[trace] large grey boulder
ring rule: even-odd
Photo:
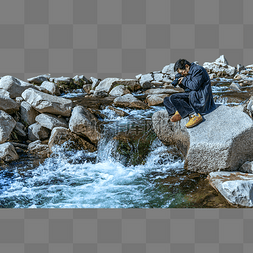
[[[28,128],[28,138],[30,141],[43,140],[47,139],[49,137],[50,131],[46,128],[37,123],[35,123],[31,125]]]
[[[68,99],[63,98],[51,95],[29,88],[22,93],[22,97],[26,100],[25,101],[29,103],[33,108],[41,113],[50,113],[65,116],[70,116],[72,107],[72,101]]]
[[[9,92],[11,98],[15,98],[21,96],[22,92],[24,92],[27,88],[32,87],[34,86],[30,84],[20,80],[19,79],[9,75],[6,76],[3,76],[0,80],[0,89],[3,89]]]
[[[2,110],[6,112],[7,113],[11,114],[19,110],[20,106],[16,101],[10,98],[6,97],[0,95],[0,110]]]
[[[140,77],[139,82],[142,88],[144,89],[148,89],[152,87],[152,84],[151,83],[154,79],[151,73],[149,73],[147,74],[141,75],[141,79]]]
[[[224,55],[222,55],[217,59],[216,58],[215,62],[205,62],[203,65],[203,66],[207,71],[210,75],[210,73],[214,73],[218,76],[226,76],[224,75],[233,76],[236,72],[236,68],[229,65],[228,64],[227,60],[225,59]]]
[[[127,94],[131,93],[130,92],[124,85],[119,85],[115,87],[110,91],[109,95],[117,97],[120,96]]]
[[[19,158],[18,154],[17,154],[15,149],[13,145],[9,142],[5,142],[7,143],[0,144],[0,161],[9,162],[16,160]]]
[[[101,136],[100,132],[97,125],[98,121],[94,115],[87,109],[82,106],[77,106],[73,109],[71,117],[69,121],[69,129],[73,132],[79,135],[84,136],[89,138],[92,143],[97,144]]]
[[[36,116],[35,121],[41,125],[42,126],[46,128],[51,130],[55,127],[68,127],[68,124],[64,118],[60,118],[52,114],[43,113]]]
[[[60,91],[58,87],[55,83],[47,81],[44,81],[41,85],[40,87],[45,88],[48,92],[49,90],[49,93],[53,95],[58,95],[56,96],[60,95]]]
[[[136,91],[140,89],[141,89],[141,85],[139,83],[137,79],[120,79],[116,82],[118,83],[116,84],[123,85],[129,89],[131,91]]]
[[[209,181],[211,185],[212,186],[223,195],[228,202],[233,205],[238,205],[246,207],[253,207],[253,175],[251,174],[244,173],[238,172],[211,172],[208,177]]]
[[[27,125],[31,125],[36,122],[35,121],[36,116],[40,113],[36,111],[30,104],[25,101],[24,101],[22,102],[21,103],[21,120],[27,124]]]
[[[240,172],[250,173],[253,174],[253,161],[246,161],[239,169]]]
[[[16,125],[16,121],[10,115],[5,112],[1,110],[0,111],[0,143],[2,143],[6,141],[9,137],[12,131]]]
[[[204,116],[204,121],[198,125],[192,128],[186,128],[185,126],[188,121],[188,117],[176,123],[168,122],[169,118],[167,111],[164,110],[154,113],[152,117],[153,128],[159,139],[166,145],[175,144],[181,150],[185,157],[185,167],[192,171],[195,171],[201,173],[207,173],[220,170],[237,170],[246,161],[253,158],[253,153],[251,149],[253,144],[253,121],[247,114],[237,109],[221,105],[212,112]]]
[[[51,153],[52,151],[53,153],[53,147],[56,145],[61,145],[65,143],[67,144],[67,148],[72,149],[83,149],[87,150],[91,152],[96,151],[96,147],[90,143],[86,141],[82,138],[76,134],[71,132],[69,129],[62,127],[56,127],[52,130],[51,135],[48,144]]]
[[[39,85],[41,85],[44,81],[48,81],[50,77],[50,74],[45,74],[43,75],[38,75],[38,76],[27,79],[27,80],[29,83],[33,83]]]
[[[103,80],[98,84],[98,85],[95,90],[94,95],[96,96],[103,97],[108,95],[108,94],[114,87],[117,83],[118,80],[121,80],[118,78],[107,78]]]
[[[115,98],[113,102],[114,106],[125,107],[133,108],[138,109],[148,109],[149,107],[149,106],[140,100],[136,98],[131,94],[128,94]]]

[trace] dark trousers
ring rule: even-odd
[[[164,101],[163,103],[170,116],[174,114],[177,110],[178,111],[181,117],[184,118],[190,114],[195,112],[193,108],[190,104],[189,99],[189,93],[177,93],[175,94],[170,95],[172,96],[166,97],[165,96]]]

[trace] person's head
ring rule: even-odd
[[[174,68],[174,72],[176,72],[176,71],[182,75],[186,76],[188,74],[190,67],[191,63],[188,61],[184,59],[180,59],[175,63]]]

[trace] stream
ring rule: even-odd
[[[185,170],[183,157],[179,150],[173,146],[166,147],[155,135],[152,129],[151,118],[153,113],[164,108],[163,106],[153,106],[148,110],[137,110],[117,108],[130,114],[124,117],[120,117],[106,106],[99,111],[105,115],[104,122],[103,136],[99,142],[97,151],[92,153],[84,150],[69,150],[67,144],[60,146],[55,146],[53,154],[49,158],[43,159],[35,159],[28,154],[21,154],[19,160],[0,167],[0,208],[7,208],[178,208],[227,208],[231,207],[220,194],[215,191],[208,183],[207,176]],[[213,92],[216,103],[221,103],[229,105],[238,105],[249,97],[248,93],[242,91],[239,96],[234,94],[233,91],[227,91],[228,81],[213,86]]]

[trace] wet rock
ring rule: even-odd
[[[6,141],[9,137],[12,131],[16,125],[16,121],[10,115],[5,112],[1,110],[0,111],[0,143],[2,143]]]
[[[146,99],[146,100],[148,104],[148,106],[152,106],[161,105],[163,104],[164,98],[168,96],[168,94],[157,94],[153,95],[148,95]]]
[[[35,123],[35,117],[39,114],[30,104],[25,101],[21,102],[21,120],[27,124],[28,125],[33,125],[31,124]]]
[[[212,171],[225,170],[237,170],[246,161],[252,158],[253,161],[253,154],[251,150],[253,143],[253,120],[246,114],[237,109],[223,105],[217,107],[214,111],[204,116],[204,121],[198,125],[192,128],[186,128],[185,126],[188,121],[188,117],[178,122],[174,123],[170,122],[168,114],[166,110],[164,110],[154,113],[152,117],[153,128],[159,139],[166,145],[176,145],[181,150],[185,157],[185,166],[187,169],[201,173],[208,173]]]
[[[253,163],[252,161],[248,161],[244,163],[239,169],[240,172],[250,173],[253,174]]]
[[[221,55],[218,59],[215,60],[215,62],[205,62],[203,65],[203,66],[207,71],[210,75],[210,73],[214,73],[218,76],[224,76],[229,75],[227,76],[232,76],[234,75],[236,71],[235,67],[230,66],[224,56],[225,55]]]
[[[82,106],[77,106],[73,109],[72,114],[69,123],[69,129],[73,132],[79,135],[81,135],[85,137],[88,137],[92,143],[97,144],[101,136],[98,126],[98,121],[94,115],[87,109]]]
[[[7,91],[3,89],[0,89],[0,97],[5,97],[10,98],[10,93]]]
[[[19,136],[26,137],[25,127],[21,122],[17,122],[15,128],[14,129]]]
[[[31,125],[28,128],[28,138],[30,141],[43,140],[47,139],[49,137],[50,131],[46,128],[37,123],[35,123]]]
[[[17,102],[14,102],[16,101],[12,99],[7,97],[0,96],[0,110],[2,110],[6,112],[7,113],[11,114],[19,110],[20,106]]]
[[[130,92],[124,85],[119,85],[115,87],[114,87],[109,94],[109,95],[117,97],[120,96],[127,94],[131,93]]]
[[[225,197],[227,201],[233,205],[238,205],[246,207],[253,207],[253,175],[251,174],[244,173],[238,172],[211,172],[208,177],[210,184]]]
[[[10,142],[5,142],[7,143],[0,144],[0,161],[9,162],[17,160],[19,157],[14,147]]]
[[[91,82],[92,80],[92,84],[91,87],[93,91],[98,85],[100,81],[98,81],[100,80],[94,77],[90,77]]]
[[[62,145],[62,144],[67,142],[67,147],[70,149],[76,149],[78,150],[83,149],[88,150],[91,152],[96,151],[96,147],[90,143],[86,141],[82,138],[74,133],[72,133],[69,129],[61,127],[57,127],[52,130],[50,138],[48,144],[50,150],[52,153],[52,150],[53,146],[58,145]]]
[[[63,118],[58,117],[52,114],[43,113],[36,116],[35,121],[41,125],[42,126],[46,128],[51,130],[55,127],[68,127],[68,125],[67,121]]]
[[[30,153],[34,154],[39,157],[41,158],[45,158],[49,157],[50,151],[49,146],[46,144],[41,144],[43,143],[39,140],[32,142],[28,145],[28,149]]]
[[[42,75],[38,75],[38,76],[27,79],[28,82],[31,83],[38,85],[41,85],[44,81],[48,81],[50,77],[50,74],[46,74]]]
[[[179,92],[173,89],[157,88],[155,89],[149,89],[145,91],[145,94],[150,94],[148,95],[155,94],[172,94],[177,93]]]
[[[95,96],[102,97],[107,96],[109,92],[113,89],[119,79],[120,78],[107,78],[105,79],[99,83],[99,84],[96,88],[94,94]]]
[[[124,117],[124,116],[128,116],[129,114],[123,111],[124,110],[117,109],[111,106],[108,106],[107,108],[114,111],[117,115]]]
[[[115,98],[113,102],[114,106],[125,107],[140,109],[148,109],[149,107],[148,105],[136,98],[131,94],[128,94]]]
[[[55,83],[47,81],[45,81],[41,84],[40,88],[41,87],[47,90],[50,94],[54,95],[58,95],[56,96],[60,95],[60,91],[58,87]]]
[[[22,93],[23,92],[28,88],[32,87],[33,85],[24,82],[12,76],[8,75],[3,77],[0,79],[0,89],[3,89],[9,92],[10,93],[10,97],[13,98],[20,97]]]
[[[154,80],[152,74],[150,73],[142,75],[141,74],[141,79],[140,77],[139,82],[142,88],[144,89],[148,89],[152,87],[151,81],[153,81]]]
[[[68,99],[63,98],[51,95],[29,88],[22,93],[22,97],[26,100],[25,101],[29,103],[33,108],[41,113],[50,113],[58,115],[66,116],[70,116],[72,107],[72,101]]]

